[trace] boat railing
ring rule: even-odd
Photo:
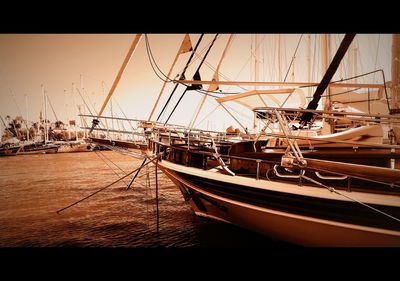
[[[334,181],[341,184],[342,188],[350,192],[354,186],[354,179],[356,179],[382,186],[386,193],[398,194],[398,189],[399,185],[381,181],[349,174],[336,172],[329,172],[313,167],[292,166],[292,168],[285,167],[279,159],[274,160],[270,160],[225,154],[219,154],[226,164],[228,168],[234,172],[236,176],[243,176],[253,178],[256,180],[264,180],[271,181],[271,174],[276,176],[275,180],[286,180],[297,181],[298,185],[302,186],[304,181],[303,177],[307,171],[311,174],[315,174],[315,179],[326,180],[330,182]],[[163,155],[163,160],[167,160],[190,167],[200,168],[204,170],[209,170],[220,167],[220,172],[226,174],[215,156],[211,151],[187,150],[186,147],[180,147],[170,146],[166,143],[158,142],[159,147],[154,151],[163,150],[167,152]],[[256,166],[255,172],[241,172],[236,170],[232,170],[231,165],[233,161],[241,161],[241,163]],[[186,158],[184,162],[179,162],[173,157],[169,157],[169,155],[174,155],[179,149]],[[196,158],[192,155],[200,155],[201,165],[194,165],[191,159]]]
[[[150,150],[168,150],[173,153],[180,150],[179,154],[175,155],[180,159],[171,159],[185,165],[190,166],[194,165],[203,169],[207,169],[210,164],[214,168],[220,166],[222,162],[237,175],[244,171],[244,175],[260,179],[269,179],[268,173],[274,173],[278,178],[285,179],[289,176],[296,175],[303,170],[320,173],[315,175],[316,178],[336,181],[345,180],[345,175],[350,183],[351,176],[357,178],[357,175],[349,174],[342,170],[338,173],[336,169],[323,170],[318,168],[319,163],[313,160],[314,165],[312,168],[304,163],[302,163],[304,159],[299,148],[296,141],[301,140],[313,141],[313,143],[326,143],[343,144],[356,150],[367,147],[382,148],[388,148],[392,150],[398,150],[400,146],[390,144],[361,142],[346,140],[307,137],[296,135],[297,130],[292,130],[290,123],[286,119],[285,113],[287,109],[278,110],[273,108],[277,121],[281,123],[281,134],[277,133],[268,133],[264,132],[261,140],[267,142],[271,139],[275,138],[284,139],[288,142],[282,149],[278,149],[279,152],[275,158],[265,159],[260,159],[260,151],[254,150],[255,154],[251,157],[243,157],[243,155],[234,155],[229,152],[230,148],[237,142],[251,141],[255,142],[260,140],[260,134],[244,134],[240,133],[230,134],[224,132],[212,131],[172,125],[162,125],[156,124],[150,129],[145,129],[143,134]],[[243,168],[238,164],[232,168],[232,161],[242,161],[247,166]],[[215,157],[215,152],[213,141],[218,149],[218,157]],[[353,113],[347,113],[339,112],[339,114],[353,114],[361,116],[363,114]],[[382,115],[380,120],[386,118],[393,117]],[[361,178],[363,180],[374,182],[372,178],[365,179]],[[387,181],[383,181],[383,185],[390,185]],[[332,160],[328,165],[336,165]],[[275,169],[278,173],[274,172],[274,164],[277,165]],[[301,177],[299,177],[299,184],[301,184]],[[396,180],[393,185],[398,185]],[[292,110],[299,111],[297,108]],[[296,159],[294,162],[292,156]]]
[[[374,180],[371,178],[365,178],[350,174],[338,172],[328,172],[323,169],[319,170],[314,167],[307,167],[307,165],[298,161],[289,161],[291,156],[286,152],[282,151],[280,156],[275,159],[268,160],[264,159],[246,157],[219,152],[216,158],[213,146],[213,138],[208,136],[206,137],[198,138],[188,133],[184,138],[176,136],[172,131],[164,132],[154,132],[158,137],[152,139],[150,143],[154,143],[150,148],[154,153],[158,153],[162,150],[167,151],[162,158],[174,162],[207,170],[220,166],[222,174],[224,170],[220,163],[224,163],[233,174],[253,177],[257,180],[261,179],[270,180],[270,174],[273,173],[279,179],[297,178],[300,186],[302,183],[302,176],[307,171],[316,175],[314,177],[323,180],[346,181],[347,185],[347,190],[351,190],[351,178],[356,178],[370,182],[373,182],[387,186],[397,186],[397,184],[391,184]],[[236,170],[231,168],[232,161],[241,161],[241,163],[248,163],[248,166],[255,167],[255,171],[242,174]],[[400,148],[400,146],[390,145],[379,145],[375,144],[374,146],[389,148]],[[234,144],[222,142],[214,144],[221,148],[225,145],[228,147]],[[353,148],[364,146],[362,144],[355,142],[344,142],[354,144]],[[296,137],[288,135],[288,137],[296,140]],[[181,142],[176,144],[175,140]],[[330,141],[334,143],[339,141]],[[285,171],[285,174],[279,171]],[[294,146],[296,150],[299,148]],[[177,152],[180,155],[176,156]]]

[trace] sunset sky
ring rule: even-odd
[[[77,119],[77,105],[81,103],[83,112],[88,113],[78,93],[72,94],[72,83],[86,90],[86,101],[98,111],[115,78],[135,35],[131,34],[0,34],[0,114],[3,118],[7,115],[14,117],[21,114],[26,117],[25,94],[28,100],[28,116],[30,121],[38,121],[43,102],[41,87],[43,83],[58,118],[65,123],[69,119]],[[114,111],[122,118],[119,106],[129,118],[147,119],[163,83],[154,73],[150,66],[143,36],[115,92]],[[376,68],[384,68],[386,79],[390,81],[391,34],[361,34],[355,42],[356,47],[364,52],[366,59],[361,59],[361,54],[357,58],[361,61],[356,64],[360,73],[372,71]],[[255,78],[250,73],[251,64],[249,60],[251,53],[252,36],[248,34],[238,34],[235,38],[220,71],[226,76],[235,80],[250,80]],[[152,52],[160,69],[167,73],[185,34],[148,34]],[[189,91],[171,119],[171,123],[188,124],[202,95],[196,92]],[[229,36],[228,34],[220,34],[207,59],[208,66],[204,65],[200,72],[203,80],[211,80],[213,73],[212,67],[216,67]],[[276,61],[268,57],[267,49],[274,45],[266,45],[262,58],[264,79],[279,80],[275,72]],[[281,77],[285,74],[297,43],[301,34],[287,35],[285,54]],[[298,52],[294,67],[296,73],[305,74],[305,51]],[[172,74],[172,78],[181,72],[189,56],[186,54],[181,56]],[[174,85],[169,84],[166,89],[154,116],[156,117],[164,104]],[[213,120],[220,121],[225,118],[224,124],[225,128],[232,120],[225,112],[212,116]],[[216,34],[206,34],[198,50],[204,50]],[[200,58],[188,69],[186,77],[191,80]],[[204,114],[209,113],[215,106],[215,101],[206,101]],[[48,119],[55,121],[51,108],[47,106]],[[200,35],[190,34],[193,47]],[[338,38],[332,46],[332,54],[340,43]],[[319,82],[320,76],[314,74],[312,82]],[[306,47],[307,35],[302,39],[301,46]],[[103,94],[101,81],[104,81],[106,87]],[[316,43],[311,44],[314,57]],[[182,91],[174,95],[176,101]],[[374,80],[381,83],[382,81],[375,76]],[[272,74],[276,76],[271,78],[265,77]],[[304,77],[298,81],[307,81]],[[268,35],[274,38],[278,35]],[[263,37],[267,42],[269,37]]]

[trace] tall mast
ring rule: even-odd
[[[26,115],[26,119],[25,119],[27,131],[27,141],[29,141],[29,135],[28,120],[28,97],[29,96],[25,95],[25,99]]]
[[[356,76],[358,72],[357,66],[357,62],[358,60],[357,55],[358,49],[355,47],[354,46],[353,53],[353,76]],[[357,83],[357,78],[354,78],[354,83]]]
[[[254,56],[254,82],[256,82],[260,81],[259,75],[260,76],[259,72],[260,60],[260,47],[259,49],[260,41],[260,36],[259,34],[255,34],[254,37],[254,48],[253,52]],[[257,117],[256,119],[257,114],[258,113],[254,112],[253,117],[253,128],[256,128],[256,123]],[[255,85],[253,90],[257,90],[257,85]]]
[[[390,114],[399,115],[400,113],[400,88],[399,90],[400,84],[400,76],[399,78],[400,72],[400,34],[393,34],[392,37],[392,76],[391,99],[391,107]],[[393,130],[395,144],[400,142],[400,126],[393,126],[392,130]]]
[[[137,34],[134,39],[131,45],[118,73],[114,81],[106,98],[98,114],[98,117],[100,117],[104,110],[109,100],[113,94],[131,58],[133,54],[136,49],[137,45],[138,44],[142,34]],[[89,132],[90,135],[94,128],[99,122],[98,119],[93,119],[92,122],[92,126]]]
[[[259,76],[259,68],[260,60],[259,62],[260,54],[260,47],[259,49],[260,41],[260,36],[259,34],[255,34],[254,54],[254,74],[255,72],[254,80],[255,82],[260,81]],[[257,86],[255,86],[255,91],[257,88]]]
[[[132,55],[136,49],[136,47],[141,37],[141,34],[137,34],[134,39],[128,52],[120,69],[116,77],[112,86],[111,87],[110,91],[99,112],[98,116],[101,116],[106,106],[106,105],[114,92],[121,78],[124,71],[130,60]]]
[[[330,61],[330,35],[325,33],[322,37],[322,58],[323,74],[328,69]],[[329,85],[326,89],[325,93],[326,97],[325,96],[323,104],[324,106],[324,110],[331,110],[331,105],[330,88]],[[324,122],[324,128],[326,125],[326,129],[328,133],[333,133],[333,128],[331,120],[326,121],[328,122]]]
[[[308,82],[312,80],[312,75],[311,58],[311,44],[312,40],[311,38],[311,34],[310,34],[306,37],[308,38],[307,43],[307,69],[308,67],[307,76],[307,80]],[[309,96],[310,94],[310,87],[307,88],[308,94]]]
[[[41,86],[42,87],[42,91],[44,104],[44,118],[45,132],[44,136],[45,144],[47,144],[48,140],[48,134],[47,117],[47,99],[43,83]]]
[[[77,118],[76,110],[78,107],[76,103],[75,102],[75,85],[76,84],[72,83],[71,94],[73,102],[73,119],[74,117],[73,121],[75,134],[75,140],[77,140],[77,134],[76,123],[77,123],[76,116]]]
[[[75,102],[75,85],[76,84],[72,83],[71,91],[71,95],[73,104],[72,109],[73,107],[72,113],[73,123],[75,134],[75,138],[77,141],[76,121],[76,110],[77,106]]]
[[[391,100],[391,113],[394,114],[400,114],[400,59],[400,34],[393,34],[392,37],[392,74],[391,72],[392,77]]]
[[[81,73],[80,78],[80,87],[79,87],[83,94],[84,91],[83,76]],[[74,119],[76,119],[75,124],[75,138],[77,142],[78,140],[78,135],[76,126],[77,120],[77,118]],[[81,114],[81,109],[80,104],[77,104],[78,112],[78,114]]]
[[[328,86],[338,67],[340,63],[347,51],[349,47],[355,36],[355,34],[346,34],[330,64],[317,88],[314,93],[313,98],[308,105],[306,109],[313,109],[313,110],[317,109],[320,100],[323,94]],[[313,113],[307,112],[302,114],[301,119],[301,128],[305,125],[310,121],[313,116]]]
[[[330,35],[328,34],[324,34],[322,37],[322,47],[323,45],[322,51],[323,57],[322,61],[323,65],[323,73],[325,73],[329,66],[330,62]],[[329,87],[327,87],[326,92],[326,96],[325,100],[324,107],[325,110],[329,110],[331,105],[330,95],[330,91]]]
[[[278,81],[282,81],[282,74],[281,69],[282,71],[281,64],[281,37],[279,33],[278,36]]]

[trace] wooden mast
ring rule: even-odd
[[[109,93],[100,110],[98,116],[101,116],[108,102],[115,90],[119,82],[126,67],[129,62],[132,55],[133,54],[140,39],[142,34],[137,34],[134,39],[128,52],[120,69],[109,92]]]
[[[134,39],[128,52],[118,73],[104,102],[99,112],[97,117],[100,117],[104,110],[109,100],[113,94],[120,80],[125,69],[129,62],[132,55],[136,49],[138,43],[140,39],[142,34],[137,34]],[[92,126],[89,132],[89,134],[93,131],[94,127],[100,122],[96,119],[92,119]]]
[[[282,35],[278,34],[278,81],[282,81],[281,62],[281,36]]]
[[[306,37],[308,38],[307,43],[307,81],[312,81],[312,75],[311,58],[311,45],[312,41],[311,34],[310,34]],[[309,98],[312,94],[311,93],[311,88],[308,88],[307,91],[307,95]]]
[[[392,74],[391,72],[392,77],[391,92],[391,107],[390,114],[400,115],[400,76],[400,34],[393,34],[392,37]],[[393,126],[392,130],[393,130],[394,137],[395,143],[400,143],[400,126]]]
[[[322,37],[322,66],[323,74],[328,69],[330,61],[330,35],[325,33]],[[329,86],[326,88],[324,101],[323,103],[324,105],[323,110],[327,111],[331,110],[331,105],[330,88]],[[329,120],[325,121],[323,127],[323,132],[325,133],[329,133],[329,134],[333,133],[333,125],[334,127],[333,121],[335,120],[330,119]]]
[[[260,81],[256,82],[252,81],[218,81],[196,80],[173,80],[173,82],[184,84],[191,84],[214,85],[244,85],[255,86],[253,85],[262,86],[296,86],[305,87],[318,86],[319,82],[280,82]],[[329,87],[334,88],[356,88],[354,87],[361,88],[373,88],[382,89],[385,87],[381,84],[363,83],[333,83],[329,83]]]
[[[330,60],[330,35],[328,34],[324,34],[322,37],[323,49],[322,51],[323,57],[322,61],[323,65],[323,72],[324,74],[327,70],[329,66]],[[324,110],[329,110],[331,101],[330,100],[330,92],[329,87],[327,87],[326,92],[326,96],[324,104]]]
[[[394,114],[400,114],[400,79],[400,34],[393,34],[392,37],[392,76],[391,99],[391,112]]]
[[[255,82],[260,81],[260,75],[259,71],[260,65],[260,56],[261,58],[260,51],[260,46],[259,46],[261,42],[259,34],[255,34],[254,54],[254,76],[255,74],[254,80]],[[254,88],[256,91],[257,87],[256,84]]]

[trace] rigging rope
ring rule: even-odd
[[[119,104],[119,103],[115,98],[114,100],[117,104],[117,105],[124,116],[126,120],[127,122],[128,120],[128,122],[134,132],[135,130],[135,129],[131,123],[131,122],[124,112]]]
[[[93,114],[90,108],[87,104],[83,96],[79,90],[80,89],[76,88],[77,91],[80,96],[86,107],[89,111],[89,112],[92,116]],[[100,120],[102,119],[95,119],[100,123],[107,128],[107,136],[109,137],[108,127],[106,123],[106,125]],[[96,114],[97,117],[98,115],[96,110],[93,105],[93,108]]]
[[[252,56],[251,52],[247,60],[244,64],[241,69],[238,73],[234,79],[234,80],[238,80],[237,79],[247,65],[249,63]],[[265,37],[263,37],[262,41],[261,39],[258,45],[254,47],[257,49],[258,49],[261,44],[262,44],[265,39]],[[230,88],[231,87],[228,87],[228,91]],[[248,91],[247,89],[246,91]]]
[[[213,113],[214,113],[216,109],[220,106],[220,104],[216,104],[218,105],[209,113],[200,121],[198,122],[196,126],[192,126],[195,128],[199,126],[200,126],[201,123],[208,117]]]
[[[152,53],[149,42],[147,34],[145,36],[146,50],[150,64],[153,70],[157,77],[163,81],[168,83],[174,81],[168,77],[164,73],[159,67],[156,62]],[[160,76],[155,69],[153,65],[153,63],[161,74],[165,77],[165,79],[161,77]]]
[[[124,179],[132,174],[141,168],[142,167],[138,167],[124,176],[113,182],[105,186],[85,197],[71,204],[56,211],[58,214],[63,211],[85,200],[104,190],[118,182]],[[149,158],[149,162],[148,162],[144,165],[146,166],[151,163],[152,163],[157,160],[157,158],[163,153],[161,153],[150,159]]]
[[[92,103],[92,102],[88,93],[87,93],[85,88],[82,88],[82,92],[85,94],[88,99],[89,102],[92,106],[94,111],[98,116],[98,113],[96,109],[95,108],[94,103]]]
[[[143,159],[143,158],[145,155],[133,152],[134,151],[129,151],[121,147],[117,147],[117,146],[101,144],[103,146],[113,151],[115,151],[121,154],[126,155],[139,159]]]
[[[96,150],[95,153],[106,165],[107,165],[114,174],[118,176],[119,179],[120,175],[105,161]],[[127,184],[123,179],[124,184],[127,186],[128,186],[128,182]],[[121,169],[124,174],[125,175],[127,174]],[[119,169],[121,167],[119,167],[116,165]],[[103,155],[102,155],[103,157],[105,156]],[[114,162],[113,164],[115,165]]]
[[[152,67],[153,71],[155,74],[161,81],[166,82],[173,82],[181,84],[187,87],[189,87],[188,85],[177,80],[170,79],[158,66],[155,60],[151,50],[150,44],[148,40],[146,34],[146,44],[147,52],[151,67]],[[231,92],[215,91],[211,91],[203,89],[194,89],[198,92],[202,94],[206,94],[207,96],[207,93],[231,95],[235,95],[239,93],[240,92]],[[206,61],[200,54],[196,53],[195,52],[196,57],[200,59],[204,60],[204,62],[210,69],[215,71],[217,69],[216,68]],[[234,81],[225,75],[220,72],[219,71],[219,75],[228,81]],[[157,72],[153,65],[154,64],[159,71],[166,79],[162,78]],[[245,91],[249,90],[239,85],[237,86]],[[215,98],[219,98],[217,96],[209,95],[210,96]],[[161,114],[161,120],[164,115],[165,114]],[[212,42],[208,44],[212,44]]]
[[[194,90],[201,89],[201,85],[191,85],[193,86],[186,87],[186,88],[177,102],[174,107],[164,124],[164,125],[167,124],[167,123],[179,104],[182,99],[188,90]],[[206,57],[208,56],[209,52],[214,44],[218,36],[218,34],[216,34],[206,53],[203,58],[196,71],[194,75],[194,80],[201,80],[200,76],[199,71],[204,62]]]
[[[126,174],[126,172],[114,162],[112,160],[105,156],[105,154],[103,154],[100,150],[99,152],[103,157],[109,161],[121,171],[125,174]]]
[[[184,75],[188,66],[192,59],[204,35],[205,34],[201,34],[200,38],[199,38],[193,51],[192,52],[180,77],[179,80],[182,80],[184,77]],[[175,86],[168,99],[156,120],[157,122],[160,118],[160,117],[164,111],[166,107],[169,103],[179,84],[178,82]]]
[[[197,56],[201,56],[209,47],[212,42],[211,40],[210,42],[209,42],[205,45],[203,49],[202,48],[199,52],[195,52],[196,57],[190,62],[188,66],[190,66],[196,62],[199,57]],[[177,73],[179,73],[183,72],[181,71],[179,72]],[[176,75],[176,77],[178,76],[180,75]]]
[[[294,60],[299,46],[302,38],[303,36],[303,35],[302,33],[299,39],[298,43],[293,56],[292,58],[286,74],[283,82],[286,82],[287,77],[291,68],[292,64]]]
[[[374,66],[375,70],[377,67],[378,55],[380,44],[380,34],[378,34],[378,40],[376,53]],[[373,78],[372,80],[375,81],[375,75],[374,73]]]

